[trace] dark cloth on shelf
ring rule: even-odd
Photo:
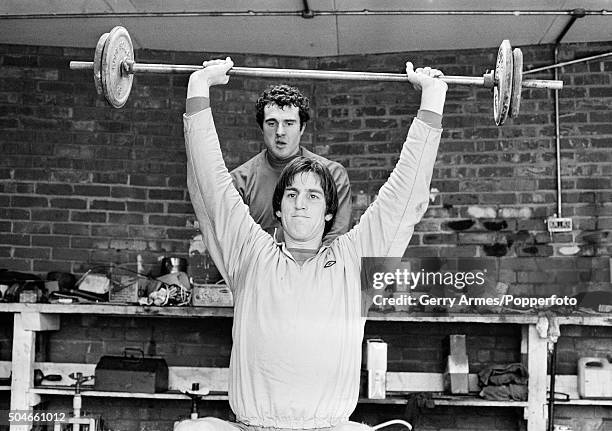
[[[502,401],[506,400],[521,401],[526,401],[528,393],[527,385],[521,384],[507,384],[509,385],[493,386],[487,386],[483,388],[479,394],[482,398],[490,400],[498,400]]]
[[[487,367],[480,371],[478,375],[480,386],[485,386],[489,385],[498,386],[514,383],[515,384],[526,384],[528,380],[528,370],[520,363],[512,363],[505,365],[495,364]]]
[[[497,364],[491,365],[485,368],[478,373],[479,383],[482,389],[479,394],[482,398],[490,400],[498,400],[502,401],[506,400],[521,401],[527,400],[528,387],[527,389],[528,375],[527,369],[520,363],[513,363],[509,364]]]

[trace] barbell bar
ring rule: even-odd
[[[124,27],[118,26],[101,36],[97,44],[93,62],[77,61],[70,61],[70,70],[93,70],[95,88],[99,94],[104,94],[108,103],[117,108],[124,106],[129,96],[133,80],[133,75],[137,73],[186,74],[201,70],[203,66],[193,65],[147,64],[135,62],[132,42],[128,32]],[[564,82],[556,80],[522,80],[522,53],[519,48],[512,49],[508,40],[504,40],[498,51],[495,70],[486,72],[482,77],[454,76],[445,76],[438,78],[451,85],[480,86],[493,89],[494,97],[494,116],[496,124],[501,127],[508,115],[515,118],[518,114],[522,88],[541,88],[561,90]],[[233,67],[226,73],[230,76],[236,76],[260,78],[343,80],[400,82],[410,82],[405,74],[365,72],[290,69]]]
[[[405,74],[370,72],[336,71],[305,69],[291,69],[244,67],[234,67],[226,73],[230,76],[269,78],[337,80],[400,82],[410,82]],[[134,74],[141,73],[156,74],[186,74],[201,70],[203,66],[191,65],[181,65],[146,63],[137,63],[131,60],[127,60],[122,64],[123,73]],[[481,86],[492,88],[493,83],[487,85],[487,77],[453,76],[444,76],[439,78],[449,84]],[[522,87],[529,88],[539,88],[562,89],[563,81],[545,80],[526,80],[522,82]],[[93,62],[80,61],[70,61],[70,70],[93,70]]]

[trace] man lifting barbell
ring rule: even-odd
[[[238,422],[232,423],[213,418],[182,421],[175,431],[299,429],[367,430],[368,426],[348,421],[358,401],[361,360],[361,349],[365,320],[361,307],[360,270],[362,256],[398,256],[407,247],[415,226],[426,211],[429,200],[429,187],[441,134],[441,120],[447,87],[439,70],[427,68],[414,70],[411,63],[406,63],[406,77],[421,93],[420,109],[410,128],[395,169],[380,190],[377,199],[365,212],[358,225],[328,245],[321,245],[325,226],[333,221],[336,212],[337,196],[333,179],[326,167],[316,160],[298,157],[284,169],[274,192],[273,208],[285,231],[285,243],[278,243],[254,222],[236,189],[224,163],[210,108],[184,115],[188,187],[205,243],[215,263],[234,294],[233,344],[230,362],[229,401]],[[207,62],[205,68],[191,75],[187,89],[188,107],[197,98],[208,99],[210,86],[227,84],[233,62],[229,59]]]
[[[414,229],[426,210],[429,200],[429,186],[441,133],[441,117],[448,84],[476,85],[494,89],[494,121],[500,126],[509,114],[517,116],[521,87],[561,89],[561,81],[522,81],[522,56],[506,41],[500,46],[494,71],[479,77],[443,77],[439,71],[426,68],[413,71],[411,63],[406,64],[406,75],[323,71],[235,68],[230,59],[214,61],[205,67],[173,65],[140,65],[135,62],[130,38],[125,29],[118,27],[100,38],[93,63],[71,62],[72,69],[93,68],[96,87],[114,107],[121,107],[126,103],[131,87],[133,74],[138,72],[169,73],[193,72],[188,84],[188,99],[208,96],[210,86],[228,83],[229,76],[392,81],[407,81],[422,90],[420,110],[412,123],[395,169],[357,225],[349,232],[336,238],[330,245],[322,245],[323,232],[335,215],[336,193],[328,169],[312,159],[297,158],[283,171],[274,195],[274,211],[285,230],[285,243],[277,243],[254,222],[234,186],[223,161],[210,107],[184,116],[189,191],[205,242],[216,265],[232,290],[235,298],[229,394],[230,405],[236,416],[236,424],[210,418],[180,422],[176,431],[283,429],[364,429],[368,427],[347,421],[358,400],[362,342],[365,319],[361,309],[360,268],[362,256],[398,257],[407,246]]]

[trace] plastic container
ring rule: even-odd
[[[606,358],[589,357],[579,358],[578,365],[578,393],[581,398],[612,398],[612,365]]]

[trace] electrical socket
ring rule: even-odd
[[[573,229],[572,219],[567,217],[557,217],[556,215],[550,217],[546,220],[547,228],[550,233],[561,232],[571,232]]]

